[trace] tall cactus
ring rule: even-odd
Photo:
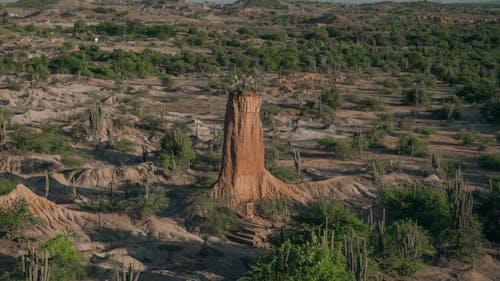
[[[366,281],[368,278],[368,258],[367,254],[368,252],[366,239],[353,236],[345,239],[344,242],[344,255],[346,258],[346,267],[347,271],[354,275],[356,281]]]
[[[473,197],[472,193],[466,190],[466,185],[463,178],[463,174],[461,170],[458,170],[455,175],[455,179],[450,181],[447,188],[447,196],[452,217],[453,221],[455,225],[455,229],[460,230],[465,230],[469,228],[472,221]]]
[[[93,140],[97,143],[100,143],[101,139],[101,133],[103,128],[104,118],[102,108],[100,104],[96,105],[88,108],[87,112],[89,125],[87,129],[86,133],[88,140]]]
[[[44,171],[45,185],[45,189],[44,187],[45,193],[45,198],[47,198],[49,193],[50,188],[50,184],[48,172],[47,170]]]
[[[431,164],[433,169],[438,173],[440,173],[442,170],[442,160],[440,155],[436,153],[433,153],[431,156]]]
[[[27,256],[21,254],[21,269],[27,281],[50,281],[50,268],[48,263],[49,255],[48,251],[39,251],[29,244]]]
[[[131,263],[127,266],[123,263],[122,266],[121,271],[116,268],[114,270],[114,281],[138,281],[140,276],[140,269],[136,270],[134,265]]]
[[[6,138],[7,134],[7,130],[8,126],[10,123],[10,114],[8,111],[1,109],[0,110],[0,142],[1,142]]]
[[[301,171],[301,160],[300,149],[296,147],[293,150],[294,164],[296,171],[297,174],[299,175]]]

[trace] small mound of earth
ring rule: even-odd
[[[24,199],[28,205],[28,209],[33,215],[42,219],[45,223],[34,227],[30,229],[31,234],[36,235],[45,240],[55,236],[61,231],[66,231],[73,234],[81,241],[91,241],[82,228],[82,225],[89,223],[91,214],[87,214],[67,209],[56,204],[51,201],[37,195],[24,185],[20,184],[8,194],[0,197],[0,208],[10,208],[16,201]]]
[[[162,218],[152,217],[137,226],[144,231],[147,235],[152,237],[156,239],[172,241],[193,241],[202,242],[201,238],[189,232],[185,229],[179,226],[178,226],[176,222],[169,218]]]

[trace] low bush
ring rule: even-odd
[[[480,217],[483,228],[483,232],[488,240],[495,242],[500,242],[500,203],[500,176],[493,176],[489,178],[490,190],[484,194],[479,199],[477,210]]]
[[[341,99],[336,88],[330,87],[323,89],[321,95],[321,100],[323,104],[331,108],[336,109],[340,107],[341,105]]]
[[[462,132],[454,136],[454,138],[458,140],[462,140],[462,141],[464,145],[469,146],[473,144],[473,143],[481,138],[480,134],[478,132],[474,132],[472,131],[470,132]]]
[[[14,201],[10,207],[0,210],[0,232],[4,234],[7,238],[12,240],[22,238],[24,235],[24,231],[35,225],[44,223],[43,221],[36,217],[32,215],[29,211],[27,202],[23,199],[19,199]]]
[[[385,109],[385,104],[383,100],[377,98],[369,97],[358,101],[358,109],[364,111],[384,111]]]
[[[407,219],[408,220],[395,221],[389,228],[385,240],[383,258],[380,263],[381,268],[386,272],[392,275],[396,275],[411,276],[420,268],[424,266],[424,258],[432,256],[436,253],[436,250],[432,244],[426,230],[419,226],[411,220]]]
[[[85,259],[84,255],[76,249],[73,238],[72,238],[65,233],[61,233],[51,239],[42,245],[43,248],[49,251],[50,255],[49,263],[50,269],[50,280],[59,281],[78,280],[85,277],[86,273],[84,265]]]
[[[499,124],[500,122],[500,98],[496,100],[485,104],[481,110],[482,115],[484,119],[488,122],[495,124]]]
[[[428,142],[418,137],[414,136],[404,136],[400,138],[399,146],[400,152],[404,155],[408,155],[414,157],[426,157],[428,154],[428,150],[427,148]]]
[[[158,214],[164,211],[168,208],[169,204],[169,200],[165,195],[158,193],[150,194],[149,198],[141,197],[132,198],[121,201],[118,203],[118,207],[132,217],[139,218],[145,218],[149,216]]]
[[[480,166],[483,168],[495,171],[500,171],[500,153],[495,153],[493,154],[484,154],[480,156],[478,161]]]
[[[30,151],[49,154],[52,153],[61,153],[68,149],[69,142],[69,138],[63,136],[58,133],[58,127],[51,125],[46,126],[42,127],[42,132],[38,133],[31,129],[25,128],[18,128],[14,134],[12,138],[17,148],[24,152],[28,152]]]
[[[397,189],[383,189],[380,195],[382,205],[387,211],[388,216],[395,220],[399,220],[410,219],[417,222],[421,226],[429,230],[432,235],[437,235],[443,231],[449,224],[451,217],[446,197],[443,191],[439,189],[431,187],[419,187],[421,188],[409,189],[405,188]]]
[[[346,140],[340,139],[336,139],[331,137],[327,137],[322,139],[318,140],[318,144],[324,149],[331,152],[333,157],[337,159],[351,159],[356,156],[356,152],[355,154],[352,146],[351,143]]]
[[[4,176],[0,175],[0,196],[3,195],[9,194],[16,186],[19,183]]]
[[[438,130],[435,129],[430,127],[424,126],[421,127],[415,129],[416,134],[417,133],[428,136],[429,135],[438,134]]]

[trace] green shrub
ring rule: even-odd
[[[484,154],[479,157],[479,165],[483,168],[495,171],[500,171],[500,153],[494,153],[490,154]]]
[[[334,109],[336,109],[340,107],[341,103],[341,99],[336,88],[330,87],[326,88],[323,88],[322,92],[321,93],[321,100],[323,104]]]
[[[418,137],[414,136],[404,136],[400,138],[399,145],[400,152],[404,155],[408,155],[414,157],[425,157],[429,154],[427,148],[428,142]]]
[[[113,148],[118,151],[125,152],[133,152],[134,150],[135,143],[132,141],[128,139],[122,138],[124,139],[120,139],[120,140],[113,143]]]
[[[337,159],[351,159],[355,157],[357,153],[354,153],[353,148],[350,142],[347,141],[342,139],[336,139],[331,137],[328,137],[318,140],[318,144],[324,149],[328,151],[332,152],[333,157]]]
[[[43,248],[49,251],[50,255],[49,265],[50,267],[50,280],[59,281],[78,280],[86,276],[86,272],[84,268],[85,257],[75,248],[74,240],[65,233],[59,233],[56,237],[51,239],[42,245]]]
[[[348,209],[336,203],[329,203],[320,200],[314,202],[305,210],[299,213],[295,220],[297,223],[307,225],[307,229],[311,229],[320,226],[324,228],[328,223],[328,227],[335,232],[335,241],[342,241],[347,237],[355,235],[359,237],[368,237],[370,230],[368,226],[355,214]]]
[[[186,210],[186,220],[188,223],[198,225],[202,234],[205,235],[213,235],[223,239],[229,231],[235,228],[237,217],[235,213],[228,207],[230,198],[220,198],[216,199],[211,196],[208,192],[202,191],[188,198],[188,206]]]
[[[408,90],[403,93],[405,97],[404,102],[407,104],[419,106],[420,105],[426,103],[430,101],[430,97],[429,92],[423,89],[420,89],[415,88]]]
[[[19,183],[4,176],[0,175],[0,196],[9,194],[16,186]]]
[[[296,171],[295,170],[290,168],[283,165],[268,165],[266,168],[272,175],[279,179],[283,181],[288,182],[295,180],[297,177]]]
[[[418,128],[417,129],[416,127],[415,132],[423,135],[433,135],[438,134],[438,130],[435,129],[430,127],[424,126]]]
[[[125,200],[119,202],[119,208],[125,212],[132,217],[139,218],[145,218],[149,216],[158,214],[166,210],[169,205],[169,201],[167,197],[162,194],[157,193],[153,193],[147,198],[143,197],[133,198]]]
[[[495,124],[499,124],[500,122],[500,98],[496,100],[485,104],[481,110],[484,119],[489,122]]]
[[[179,130],[168,130],[160,141],[160,145],[164,153],[163,156],[164,166],[172,168],[174,160],[177,167],[189,167],[191,161],[195,159],[196,155],[192,148],[192,145],[188,135],[183,133]]]
[[[462,140],[463,144],[467,146],[469,146],[473,144],[473,143],[481,138],[480,134],[477,132],[462,132],[458,134],[453,137],[458,140]]]
[[[439,120],[459,120],[461,119],[461,115],[460,111],[454,103],[445,103],[445,104],[440,107],[440,108],[432,110],[430,110],[432,117]]]
[[[58,130],[56,126],[48,125],[43,127],[41,133],[37,133],[33,130],[26,128],[21,128],[17,129],[12,138],[18,149],[25,152],[32,151],[40,153],[61,153],[67,150],[69,142],[69,138],[58,134]]]
[[[267,219],[271,219],[274,222],[285,219],[290,215],[291,210],[292,206],[290,200],[284,197],[278,199],[258,199],[255,203],[255,213],[259,216]]]
[[[447,228],[440,234],[439,241],[439,246],[440,252],[449,257],[452,257],[462,261],[470,261],[470,259],[475,257],[480,254],[481,248],[480,242],[481,240],[481,229],[482,227],[478,220],[473,219],[467,228],[459,229],[452,227]]]
[[[434,255],[436,251],[434,247],[431,243],[426,230],[419,226],[411,220],[408,219],[394,222],[388,230],[385,239],[383,258],[380,264],[382,269],[386,272],[392,275],[396,275],[411,276],[420,268],[424,266],[424,258]]]
[[[358,109],[364,111],[384,111],[385,109],[385,104],[383,100],[377,98],[369,97],[358,101]]]
[[[5,208],[0,210],[0,232],[5,234],[8,239],[16,239],[23,238],[24,234],[24,231],[34,226],[34,225],[41,224],[43,221],[36,217],[31,214],[28,209],[28,205],[25,199],[18,199],[12,203],[12,204],[9,208]]]
[[[446,197],[443,191],[439,189],[431,187],[418,187],[420,188],[408,189],[404,188],[398,189],[383,189],[380,195],[382,205],[387,211],[388,216],[395,220],[399,220],[410,219],[417,222],[421,226],[429,230],[432,235],[437,235],[443,231],[450,223],[451,217]]]
[[[218,173],[216,172],[206,172],[195,176],[195,183],[194,181],[195,186],[203,188],[207,188],[210,187],[217,181],[218,177]]]
[[[489,178],[490,186],[490,191],[480,198],[477,210],[480,216],[483,227],[483,232],[487,238],[491,241],[496,242],[500,242],[500,220],[497,218],[500,218],[500,176],[493,176]]]
[[[294,244],[287,240],[271,254],[259,259],[244,276],[237,281],[260,281],[283,280],[306,280],[310,281],[331,280],[354,281],[353,277],[347,272],[344,257],[336,251],[331,251],[314,243],[307,243],[302,245]]]

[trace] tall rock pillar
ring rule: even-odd
[[[259,198],[277,198],[287,193],[288,185],[274,178],[264,167],[264,153],[263,132],[262,123],[260,119],[261,95],[255,92],[240,90],[235,90],[230,93],[226,108],[224,134],[224,139],[222,161],[221,169],[218,180],[213,187],[212,195],[216,197],[228,196],[233,203],[242,203],[251,202]]]

